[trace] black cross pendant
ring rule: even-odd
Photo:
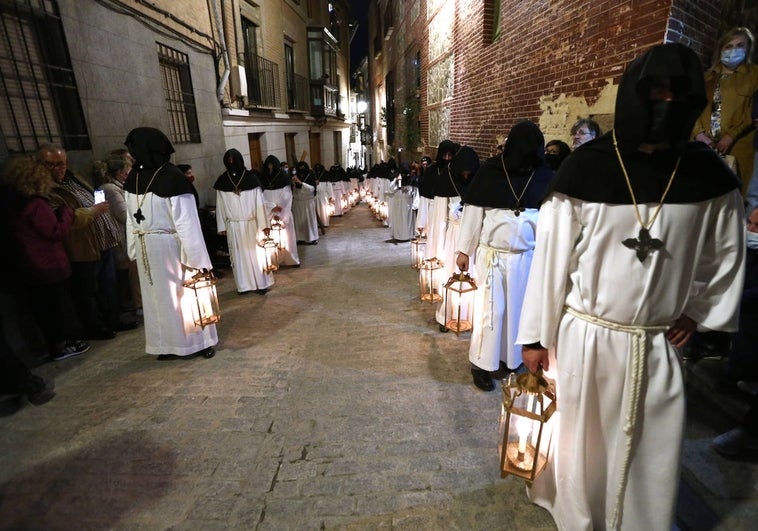
[[[141,211],[141,207],[140,209],[139,207],[133,216],[138,224],[142,222],[141,221],[145,219],[145,218]]]
[[[514,208],[512,209],[516,217],[520,216],[520,213],[525,211],[525,209],[521,204],[520,202],[517,202]]]
[[[631,249],[635,250],[637,258],[642,262],[646,259],[650,252],[663,248],[663,242],[659,239],[651,238],[647,229],[641,227],[638,239],[630,238],[623,241],[622,244]]]

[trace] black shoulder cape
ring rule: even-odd
[[[232,175],[229,171],[225,172],[219,176],[214,184],[213,188],[218,191],[227,192],[235,192],[235,185],[239,179],[239,184],[237,188],[240,192],[242,191],[251,190],[262,186],[257,173],[253,170],[246,170],[240,180],[239,176]]]
[[[589,202],[616,204],[632,204],[632,198],[614,148],[610,132],[602,137],[582,146],[563,162],[556,175],[550,190]],[[664,203],[675,204],[694,203],[719,197],[739,187],[740,181],[728,168],[718,155],[702,143],[694,142],[687,144],[681,153],[681,161]],[[671,176],[679,155],[675,150],[656,151],[650,154],[628,150],[621,153],[638,204],[659,202]]]
[[[486,160],[474,177],[463,199],[464,204],[469,204],[477,206],[505,209],[514,209],[517,205],[517,196],[522,197],[518,205],[525,208],[539,208],[541,202],[544,198],[553,175],[552,170],[549,165],[543,163],[533,170],[521,170],[509,171],[506,177],[501,154]],[[511,185],[507,184],[509,177]]]
[[[143,167],[137,166],[132,169],[124,184],[124,191],[140,195],[151,192],[158,196],[165,198],[186,194],[193,194],[194,188],[182,172],[174,165],[170,163],[166,163],[159,168],[153,167]]]

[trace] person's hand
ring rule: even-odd
[[[522,346],[522,361],[529,371],[533,373],[537,372],[540,366],[546,371],[549,370],[549,357],[548,350],[544,348],[531,348],[526,346]]]
[[[272,210],[271,212],[274,214],[278,214],[278,213],[282,212],[282,207],[278,206],[275,206]]]
[[[466,272],[469,267],[469,256],[463,252],[459,252],[456,259],[456,264],[461,272]]]
[[[681,315],[668,330],[666,334],[666,337],[671,344],[677,348],[682,348],[688,343],[692,335],[697,330],[697,323],[685,315]]]
[[[91,211],[95,217],[100,217],[109,211],[109,206],[108,202],[102,202],[89,207]]]
[[[732,137],[728,135],[724,135],[718,141],[715,146],[716,151],[723,155],[727,153],[730,149],[732,147],[733,141]]]
[[[712,138],[707,135],[703,132],[700,133],[695,136],[695,140],[699,141],[705,144],[710,148],[714,148],[714,142]]]
[[[222,236],[226,236],[227,234],[227,232],[225,231],[220,231],[219,230],[218,235]]]

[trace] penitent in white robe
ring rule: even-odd
[[[291,186],[286,186],[278,189],[264,189],[264,199],[267,205],[273,207],[279,207],[281,212],[268,212],[269,223],[274,216],[279,216],[284,226],[281,236],[281,247],[278,252],[279,264],[287,266],[298,266],[300,262],[296,243],[295,228],[292,216],[292,206],[293,200]]]
[[[194,196],[187,194],[165,198],[149,193],[144,196],[144,202],[138,207],[138,195],[125,192],[128,212],[127,221],[127,245],[129,258],[137,261],[144,312],[145,349],[148,354],[172,354],[183,356],[195,353],[218,343],[216,325],[209,325],[202,329],[194,324],[190,306],[192,301],[183,287],[183,281],[192,275],[183,271],[182,264],[195,269],[211,269],[212,265],[206,249],[200,224]],[[140,207],[145,219],[138,224],[133,215]]]
[[[346,192],[343,185],[343,181],[333,181],[332,184],[332,196],[334,203],[335,209],[334,216],[342,216],[344,212],[342,200],[344,195]]]
[[[304,182],[301,187],[294,187],[293,192],[293,198],[292,215],[295,227],[296,241],[310,242],[317,241],[319,236],[318,231],[318,226],[316,214],[316,204],[315,187]]]
[[[639,229],[633,206],[583,202],[555,192],[540,209],[536,246],[519,329],[519,344],[539,343],[556,351],[550,370],[557,378],[558,432],[551,464],[532,486],[530,498],[551,512],[560,530],[668,530],[673,522],[685,412],[685,392],[679,351],[667,341],[664,331],[683,313],[707,329],[729,331],[737,327],[736,311],[741,294],[744,245],[741,198],[737,190],[708,202],[664,205],[650,230],[650,236],[662,240],[664,246],[640,262],[633,251],[620,243],[625,239],[638,237]],[[579,313],[639,329],[636,334],[567,313],[563,305]],[[639,205],[642,220],[650,219],[657,204]],[[641,355],[634,356],[635,338],[639,339]],[[632,399],[639,390],[638,402]]]
[[[269,226],[261,187],[257,187],[253,189],[241,191],[239,195],[233,192],[217,191],[216,212],[217,228],[218,232],[226,232],[236,287],[239,293],[268,288],[274,284],[274,278],[272,272],[264,272],[266,261],[264,249],[257,244],[263,228]]]
[[[520,345],[515,344],[523,299],[534,249],[538,209],[527,209],[516,216],[512,210],[466,205],[463,212],[456,248],[470,257],[474,267],[470,266],[479,288],[473,293],[473,328],[469,350],[469,360],[476,366],[487,371],[497,371],[502,360],[510,369],[517,369],[522,361]]]
[[[387,197],[389,206],[389,223],[392,239],[399,241],[409,241],[414,235],[414,215],[412,207],[414,198],[413,193],[413,189],[409,186],[398,186],[397,181],[393,181],[385,196]]]
[[[316,207],[318,219],[324,227],[328,227],[330,224],[330,201],[333,195],[333,186],[331,182],[327,181],[319,181],[316,190]]]

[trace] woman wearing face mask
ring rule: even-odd
[[[751,57],[753,51],[754,37],[750,30],[744,27],[738,27],[729,31],[722,37],[716,50],[713,66],[705,73],[706,87],[709,101],[695,125],[693,132],[694,139],[702,142],[724,155],[733,155],[736,159],[738,173],[743,181],[743,196],[753,168],[752,128],[751,107],[753,93],[758,89],[758,65],[753,64]]]

